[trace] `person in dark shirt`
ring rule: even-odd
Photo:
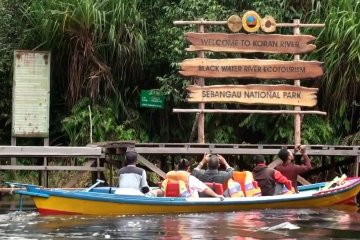
[[[253,160],[256,165],[254,169],[253,170],[253,175],[256,182],[257,180],[259,187],[260,187],[262,196],[271,196],[279,194],[275,192],[276,186],[277,183],[282,184],[284,184],[288,190],[292,190],[292,185],[290,180],[289,180],[278,171],[273,169],[266,166],[264,157],[260,155],[255,155],[253,159]]]
[[[233,169],[221,155],[215,155],[205,154],[202,160],[199,164],[192,172],[192,174],[200,180],[204,182],[213,182],[223,184],[227,182],[232,177],[234,169]],[[222,163],[225,167],[225,171],[218,170]],[[206,163],[208,166],[207,170],[201,170],[201,169]]]
[[[283,162],[279,164],[274,168],[279,171],[290,180],[292,181],[292,184],[296,192],[298,192],[297,183],[297,179],[298,175],[306,172],[312,169],[311,163],[310,159],[306,153],[306,148],[304,145],[300,145],[302,146],[296,147],[294,152],[300,151],[301,154],[304,160],[304,164],[300,165],[295,164],[294,161],[294,157],[293,153],[289,150],[285,148],[281,149],[278,154],[279,157]]]

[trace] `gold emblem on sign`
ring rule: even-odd
[[[262,31],[263,31],[267,33],[274,32],[276,29],[276,23],[273,17],[271,16],[265,16],[261,21],[261,27]]]
[[[241,18],[237,15],[233,15],[229,17],[227,21],[228,28],[233,32],[238,32],[240,31],[242,27],[242,23]]]
[[[244,29],[248,32],[256,32],[260,27],[261,21],[261,17],[254,11],[249,11],[245,13],[242,19],[242,24]]]

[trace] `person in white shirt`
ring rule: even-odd
[[[119,171],[119,188],[128,188],[137,190],[145,194],[149,192],[150,190],[147,180],[146,171],[143,169],[136,166],[137,160],[137,153],[134,151],[127,151],[125,155],[126,165],[126,167],[121,168]]]
[[[182,159],[181,159],[178,165],[178,171],[170,171],[174,174],[178,175],[180,179],[184,179],[184,182],[187,184],[189,193],[193,197],[199,197],[198,193],[200,192],[208,196],[213,197],[219,198],[224,201],[224,196],[217,194],[210,188],[204,183],[197,178],[191,175],[190,174],[190,161],[184,158]]]

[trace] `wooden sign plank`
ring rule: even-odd
[[[245,59],[238,58],[232,59],[217,59],[196,58],[192,59],[187,59],[181,62],[180,64],[182,71],[178,72],[184,76],[189,76],[209,78],[227,78],[231,77],[238,78],[249,78],[272,79],[303,79],[319,77],[323,75],[323,67],[321,62],[315,61],[303,61],[297,60],[291,61],[269,60]]]
[[[318,90],[317,88],[309,88],[291,85],[267,85],[251,84],[249,85],[215,85],[202,87],[194,85],[188,86],[189,95],[187,99],[188,102],[202,102],[206,103],[213,102],[228,102],[248,104],[267,104],[303,106],[315,106],[317,102],[316,94]]]
[[[309,43],[315,40],[315,37],[310,35],[291,35],[269,34],[244,34],[240,33],[236,34],[214,33],[199,33],[189,32],[185,34],[186,38],[192,45],[185,50],[189,51],[204,51],[223,52],[246,53],[254,52],[273,53],[281,53],[298,54],[307,53],[312,51],[317,47],[314,45]]]

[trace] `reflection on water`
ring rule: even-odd
[[[121,216],[113,217],[91,216],[41,216],[34,212],[31,200],[25,199],[25,205],[26,211],[21,212],[16,211],[17,203],[10,199],[2,199],[1,204],[0,225],[0,239],[82,239],[214,239],[285,239],[327,239],[331,238],[346,239],[359,239],[360,233],[360,213],[358,208],[346,206],[328,209],[302,209],[247,211],[225,213],[203,214],[160,215],[142,216]],[[10,206],[14,208],[5,208]]]

